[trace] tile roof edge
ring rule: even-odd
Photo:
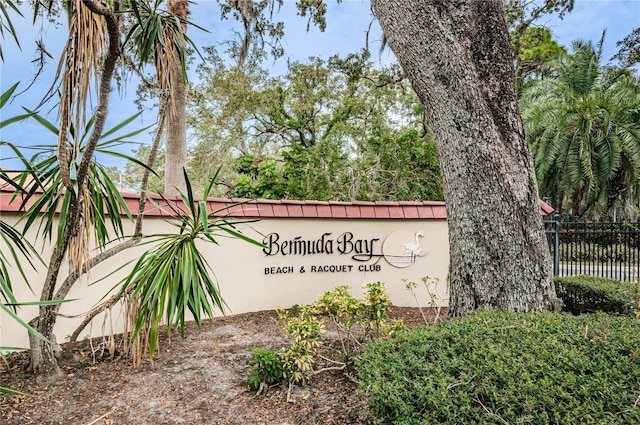
[[[370,212],[372,207],[392,207],[396,213],[391,216],[383,215],[377,219],[416,219],[415,208],[430,208],[433,213],[429,219],[447,219],[445,202],[441,201],[336,201],[253,199],[239,198],[214,198],[207,199],[207,204],[211,206],[222,204],[226,207],[238,204],[250,204],[251,211],[255,211],[257,216],[262,209],[274,212],[266,215],[271,218],[326,218],[353,219],[359,220],[366,219],[376,219]],[[7,197],[13,194],[13,191],[0,188],[0,212],[18,212],[19,202],[9,203]],[[121,194],[131,211],[136,211],[139,198],[139,194],[126,191]],[[322,208],[315,208],[316,214],[310,214],[311,210],[305,210],[305,214],[290,214],[287,206],[310,205]],[[145,209],[145,215],[152,216],[168,216],[167,211],[162,211],[152,204],[148,203]],[[550,206],[540,199],[540,211],[543,216],[550,214],[555,210]],[[243,209],[226,210],[228,216],[235,217],[244,217]],[[163,197],[168,202],[181,203],[180,197]],[[163,198],[159,195],[153,194],[147,196],[155,201]],[[411,213],[403,214],[397,211],[411,209]],[[345,208],[349,209],[349,214],[345,214]],[[276,205],[282,208],[273,209]],[[200,201],[201,197],[194,200]]]

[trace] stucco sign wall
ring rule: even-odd
[[[243,234],[263,243],[263,248],[238,239],[217,237],[219,245],[207,244],[201,245],[231,314],[287,307],[313,302],[323,293],[340,285],[349,285],[354,296],[361,297],[364,284],[379,281],[384,282],[393,304],[403,306],[416,306],[416,301],[406,287],[407,280],[419,283],[424,276],[440,279],[440,284],[435,289],[439,305],[447,305],[446,277],[448,270],[448,238],[444,204],[436,202],[374,202],[256,201],[235,205],[238,200],[214,199],[208,202],[210,211],[233,205],[222,213],[238,221],[237,227]],[[76,301],[63,305],[55,333],[63,338],[71,333],[82,319],[82,315],[96,305],[105,293],[127,274],[128,268],[121,265],[138,258],[148,245],[127,250],[91,271],[91,280],[80,281],[68,296]],[[24,346],[28,344],[26,332],[7,316],[0,316],[0,346]],[[166,221],[167,211],[149,204],[144,224],[145,234],[164,233],[174,230]],[[46,273],[46,267],[36,270],[24,269],[36,296],[25,285],[15,284],[18,301],[32,301],[38,298],[41,284]],[[122,313],[115,311],[109,316],[98,316],[86,332],[95,335],[111,331],[122,331]],[[3,220],[13,224],[20,217],[3,196],[0,201]],[[21,315],[29,320],[37,314],[36,307],[23,307]],[[423,307],[431,300],[425,290],[417,292]],[[126,199],[131,210],[135,210],[137,200],[132,197]],[[50,248],[46,247],[41,257],[49,258]],[[133,233],[133,225],[129,224],[127,231]]]

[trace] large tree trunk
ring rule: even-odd
[[[168,112],[165,145],[165,194],[170,195],[177,195],[177,191],[186,192],[186,185],[183,170],[187,162],[186,133],[186,82],[183,77],[180,59],[174,50],[175,56],[172,61],[172,69],[170,70],[172,77],[170,104]],[[168,0],[168,11],[186,21],[188,14],[188,3],[184,0]],[[181,27],[186,33],[186,24]]]
[[[436,141],[440,159],[447,210],[450,247],[450,315],[461,316],[478,309],[490,309],[520,311],[537,311],[555,308],[557,300],[553,286],[550,256],[545,240],[538,201],[537,186],[515,94],[513,65],[502,0],[372,0],[372,6],[388,42],[408,76],[423,104]]]

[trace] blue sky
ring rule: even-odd
[[[296,15],[295,1],[286,1],[276,18],[285,22],[285,38],[283,44],[289,59],[304,61],[310,56],[328,57],[337,54],[344,55],[358,50],[364,46],[366,31],[372,19],[368,0],[346,0],[339,4],[329,1],[326,32],[322,33],[313,26],[306,32],[307,20]],[[604,48],[604,59],[608,59],[617,51],[616,43],[640,25],[640,0],[576,0],[575,10],[563,20],[549,19],[541,22],[549,27],[558,41],[567,46],[574,40],[578,39],[598,41],[603,29],[607,28],[607,36]],[[0,93],[20,80],[20,88],[25,88],[34,76],[34,41],[37,34],[42,33],[50,53],[56,58],[62,47],[66,35],[64,26],[48,24],[34,28],[27,12],[27,19],[14,18],[13,24],[18,28],[22,49],[18,49],[10,38],[2,40],[5,62],[0,65]],[[209,34],[193,29],[189,30],[190,37],[199,45],[215,45],[234,36],[236,28],[233,21],[221,22],[215,0],[196,1],[192,8],[191,21],[210,30]],[[0,112],[4,119],[22,112],[21,106],[33,109],[50,85],[57,62],[53,58],[49,62],[47,70],[27,92],[17,97]],[[32,121],[0,129],[0,139],[24,145],[56,142],[55,137]],[[128,84],[125,94],[113,93],[109,121],[116,124],[136,112],[133,102],[137,83],[133,81]],[[134,128],[155,123],[154,111],[145,111],[139,119],[133,123]],[[381,32],[375,22],[369,40],[372,51],[377,53]],[[10,159],[11,152],[3,148],[0,152],[0,167],[16,166]],[[286,68],[286,61],[280,60],[273,65],[273,73],[283,72]],[[394,61],[393,55],[387,50],[380,59],[383,63]],[[117,165],[116,161],[104,157],[103,162],[107,165]],[[143,142],[150,140],[150,136],[143,135],[136,140]],[[52,113],[46,117],[55,122],[56,115]]]

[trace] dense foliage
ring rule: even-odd
[[[229,195],[236,197],[273,199],[358,200],[370,201],[381,200],[443,200],[443,194],[436,148],[432,140],[422,137],[414,129],[380,137],[373,137],[365,143],[366,156],[351,158],[334,145],[322,144],[308,149],[298,144],[283,152],[281,161],[259,158],[243,155],[236,160],[237,170],[241,174]]]
[[[616,315],[636,316],[638,295],[638,284],[591,276],[573,276],[569,277],[556,277],[554,281],[557,295],[564,303],[563,310],[576,314],[590,313],[598,311]]]
[[[545,28],[535,27],[531,27],[524,31],[515,41],[516,32],[511,33],[513,49],[516,54],[515,62],[517,91],[520,95],[525,86],[531,82],[541,78],[547,78],[553,75],[554,71],[553,61],[567,54],[566,48],[558,44],[552,37],[551,31]]]
[[[197,142],[192,146],[190,167],[197,179],[206,180],[214,164],[224,163],[223,182],[228,188],[226,195],[250,198],[340,200],[390,200],[443,199],[439,166],[435,145],[423,121],[422,107],[398,65],[376,68],[366,51],[328,59],[310,58],[307,63],[291,62],[285,75],[270,77],[259,57],[250,57],[242,67],[227,64],[214,49],[209,47],[207,63],[199,68],[200,83],[192,89],[190,105],[190,120]]]
[[[551,204],[565,217],[584,218],[596,218],[606,216],[617,209],[632,217],[637,215],[640,204],[640,84],[637,78],[624,69],[611,69],[600,66],[603,39],[597,47],[589,42],[574,42],[572,54],[563,56],[552,65],[557,69],[552,77],[533,81],[524,92],[521,101],[521,109],[526,132],[532,151],[541,196],[549,199]]]
[[[596,241],[576,241],[574,242],[561,242],[559,245],[559,253],[560,261],[571,262],[610,264],[624,264],[630,266],[638,263],[640,249],[624,243],[615,243],[607,244]]]
[[[375,341],[367,347],[359,363],[359,389],[369,398],[370,408],[380,422],[395,424],[493,424],[516,423],[547,424],[563,423],[602,424],[627,424],[640,422],[640,409],[637,405],[637,391],[640,373],[640,323],[635,319],[605,315],[525,314],[483,312],[463,319],[450,320],[438,325],[407,332],[390,339]]]

